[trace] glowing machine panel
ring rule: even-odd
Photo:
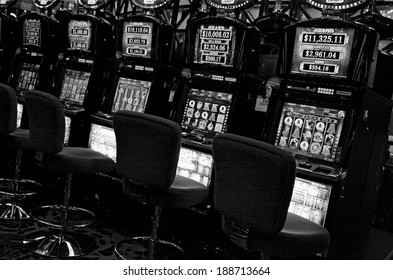
[[[211,177],[213,168],[213,159],[211,154],[206,153],[182,147],[180,151],[179,159],[177,169],[177,174],[194,180],[199,182],[205,186],[209,187],[211,181]]]
[[[64,101],[68,101],[73,102],[77,104],[82,105],[85,98],[89,80],[91,73],[75,70],[70,69],[66,69],[65,74],[63,79],[63,83],[61,88],[60,99]]]
[[[113,128],[108,127],[101,125],[93,123],[91,126],[88,147],[93,150],[101,153],[107,156],[116,161],[116,156],[117,152],[116,147],[116,139],[115,134]]]
[[[197,29],[196,38],[194,58],[194,63],[201,64],[207,64],[218,65],[228,67],[233,67],[234,63],[234,56],[236,44],[236,29],[232,26],[207,25],[203,24]]]
[[[69,24],[68,25],[68,36],[69,44],[68,49],[72,50],[91,51],[92,31],[92,22],[88,20],[70,20]]]
[[[34,89],[38,82],[39,74],[40,64],[36,64],[25,62],[22,65],[21,70],[16,88],[17,91],[26,90],[30,90]]]
[[[343,78],[347,78],[348,72],[348,68],[350,60],[353,42],[354,32],[354,28],[340,28],[302,27],[297,27],[295,40],[291,70],[291,74],[319,75],[328,76],[333,76]]]
[[[333,186],[296,177],[295,183],[290,204],[288,211],[294,214],[301,216],[322,226],[325,224],[327,212],[332,187]]]
[[[23,43],[24,45],[41,47],[42,34],[41,27],[41,21],[38,19],[26,19],[23,23]]]
[[[311,158],[315,158],[329,162],[334,162],[336,158],[341,152],[340,148],[338,147],[345,117],[345,111],[336,109],[326,108],[293,103],[285,103],[282,112],[276,138],[275,145],[276,145],[294,154],[297,154]]]
[[[123,24],[122,52],[124,56],[138,57],[147,58],[151,58],[152,46],[153,24],[152,22],[137,22],[125,21]]]
[[[117,85],[112,108],[113,113],[119,110],[125,110],[139,112],[143,113],[145,111],[146,105],[149,95],[151,86],[151,82],[120,77]]]
[[[182,130],[193,135],[200,135],[207,138],[213,138],[218,133],[224,133],[227,129],[229,113],[231,108],[233,95],[229,93],[218,92],[191,88],[188,94],[181,124]]]

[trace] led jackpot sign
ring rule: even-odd
[[[24,45],[27,45],[41,47],[41,35],[42,37],[41,30],[41,21],[38,19],[26,19],[23,24],[23,35]]]
[[[123,55],[130,56],[138,57],[151,58],[152,35],[153,33],[153,22],[124,22],[123,29],[123,42],[122,47],[123,45],[122,51]]]
[[[71,50],[77,50],[90,51],[91,47],[92,31],[92,25],[90,21],[71,20],[69,23],[68,29],[69,47]]]
[[[309,27],[297,27],[294,48],[292,64],[291,69],[291,73],[300,73],[314,75],[326,75],[342,77],[346,77],[352,48],[354,30],[350,28],[331,28]]]
[[[236,32],[233,26],[229,26],[201,25],[197,32],[196,45],[194,57],[194,63],[205,64],[212,64],[224,66],[233,66],[234,58],[234,54],[236,39]]]

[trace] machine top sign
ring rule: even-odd
[[[144,9],[153,9],[160,8],[171,3],[173,1],[171,0],[132,0],[132,3],[137,6]]]
[[[253,0],[206,0],[207,4],[214,8],[229,10],[234,10],[243,9],[255,3],[257,1]]]
[[[317,9],[325,11],[331,11],[332,13],[339,12],[344,12],[348,11],[357,10],[371,2],[371,0],[305,0],[305,2]]]
[[[0,0],[0,7],[7,8],[11,6],[13,6],[13,4],[17,1],[15,0]]]
[[[78,4],[82,6],[87,9],[94,10],[101,8],[107,5],[109,1],[110,0],[77,0]]]
[[[57,5],[59,2],[59,0],[33,0],[34,5],[39,8],[42,9],[48,9],[52,7]]]

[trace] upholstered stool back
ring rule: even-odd
[[[0,84],[0,135],[6,135],[16,130],[17,114],[17,105],[16,96],[14,90],[10,87],[4,84]]]
[[[233,134],[229,140],[225,134],[215,137],[213,145],[215,168],[214,201],[216,209],[224,215],[229,216],[233,220],[241,223],[248,228],[256,230],[261,233],[270,234],[274,234],[280,231],[283,227],[285,222],[294,184],[296,168],[296,164],[294,159],[290,154],[271,145],[263,142],[234,135]]]
[[[178,124],[168,120],[150,115],[123,111],[114,115],[113,123],[116,136],[118,150],[117,155],[116,172],[121,176],[125,178],[130,178],[136,181],[152,188],[169,188],[175,179],[178,160],[181,142],[181,130]],[[133,135],[139,135],[134,138]],[[132,116],[132,121],[129,120]]]
[[[65,128],[65,117],[62,103],[55,97],[40,91],[32,90],[25,96],[25,101],[31,106],[27,106],[27,110],[29,118],[30,140],[30,145],[34,150],[50,154],[55,154],[62,151],[64,142]]]

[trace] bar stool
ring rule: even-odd
[[[232,134],[220,134],[213,139],[213,154],[215,175],[214,188],[214,206],[222,216],[222,226],[224,233],[228,235],[231,241],[243,248],[261,253],[261,257],[266,259],[272,256],[280,258],[305,258],[314,257],[318,254],[326,255],[330,240],[329,232],[323,227],[302,217],[288,212],[289,205],[293,189],[296,171],[296,162],[291,154],[279,148],[264,142]]]
[[[0,219],[13,220],[26,219],[30,218],[30,210],[21,204],[20,201],[37,193],[41,186],[41,184],[33,180],[21,178],[20,173],[23,151],[31,150],[29,138],[29,130],[25,129],[17,129],[16,125],[17,121],[17,104],[16,95],[14,89],[4,84],[0,84],[0,145],[2,149],[16,150],[15,172],[13,178],[0,178],[0,195],[7,197],[12,201],[2,204],[0,207]]]
[[[113,123],[117,144],[117,160],[116,171],[123,179],[123,192],[133,200],[155,207],[155,212],[150,236],[142,237],[135,237],[121,241],[115,246],[115,252],[120,259],[184,259],[184,251],[175,244],[157,238],[162,208],[179,208],[190,207],[205,201],[208,195],[208,189],[200,183],[185,177],[176,175],[176,171],[181,143],[181,128],[176,122],[147,114],[125,111],[119,111],[114,114]]]
[[[46,256],[63,258],[80,256],[86,253],[86,251],[78,238],[70,235],[68,229],[73,228],[73,229],[87,226],[90,223],[86,223],[79,224],[75,221],[71,221],[70,216],[76,217],[85,215],[90,216],[95,215],[86,209],[69,206],[72,179],[74,174],[92,174],[101,172],[106,173],[113,171],[115,167],[114,161],[108,157],[100,153],[87,148],[75,147],[64,147],[65,119],[63,107],[60,101],[49,93],[33,90],[25,92],[25,102],[29,118],[30,136],[31,147],[37,151],[36,159],[41,166],[52,171],[65,173],[67,176],[66,184],[64,190],[64,199],[62,205],[53,205],[41,207],[37,210],[54,212],[60,212],[61,220],[59,223],[49,222],[42,218],[37,218],[36,211],[33,210],[33,216],[41,222],[60,231],[54,234],[39,234],[39,236],[25,242],[33,252]]]

